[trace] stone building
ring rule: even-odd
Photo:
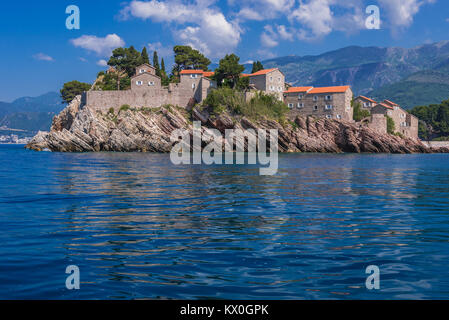
[[[360,103],[362,109],[370,110],[379,103],[370,98],[363,96],[359,96],[354,99],[354,103]]]
[[[279,100],[283,100],[283,93],[285,89],[285,75],[277,68],[273,68],[271,69],[266,69],[258,71],[258,72],[247,75],[242,76],[249,76],[249,84],[257,90],[262,91],[269,94],[274,94],[279,97]]]
[[[351,102],[353,94],[350,86],[337,86],[335,87],[291,87],[284,92],[284,101],[291,110],[289,115],[292,119],[298,115],[305,116],[314,116],[322,118],[332,119],[353,122],[353,110],[351,106]]]
[[[403,136],[417,140],[418,138],[418,125],[419,119],[409,113],[403,109],[397,104],[388,100],[384,100],[383,102],[379,103],[371,109],[372,115],[381,114],[392,118],[395,124],[395,132],[402,134]]]
[[[200,70],[184,70],[180,72],[180,83],[171,83],[166,87],[162,87],[162,83],[161,78],[156,75],[156,69],[152,66],[148,64],[142,64],[136,68],[135,74],[131,79],[131,88],[127,90],[104,91],[98,90],[93,90],[83,93],[82,98],[82,103],[95,110],[107,111],[111,108],[117,109],[124,105],[128,105],[132,107],[158,107],[167,104],[184,107],[202,102],[207,96],[212,88],[216,87],[216,83],[210,78],[214,72],[207,72]]]

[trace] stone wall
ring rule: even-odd
[[[194,93],[190,87],[190,89],[179,85],[172,84],[167,88],[151,88],[147,87],[146,90],[133,90],[111,91],[88,91],[83,94],[83,105],[87,105],[94,110],[107,111],[111,108],[117,109],[124,105],[128,105],[135,108],[144,107],[159,107],[166,104],[169,104],[182,107],[188,107],[190,100],[194,97]]]
[[[386,134],[387,132],[387,118],[382,114],[372,114],[370,120],[369,124],[368,122],[368,127],[382,134]]]

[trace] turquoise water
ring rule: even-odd
[[[258,166],[173,166],[167,155],[107,153],[71,154],[26,151],[22,146],[2,146],[0,152],[0,299],[197,299],[201,298],[238,299],[449,299],[449,155],[325,155],[310,154],[280,155],[279,173],[275,176],[258,176]],[[78,265],[81,275],[81,290],[69,291],[65,287],[67,265]],[[380,290],[368,291],[365,286],[365,267],[376,264],[380,269]]]

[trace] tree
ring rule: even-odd
[[[108,64],[116,69],[117,85],[117,89],[120,90],[121,88],[120,83],[122,78],[127,78],[126,83],[134,74],[136,68],[140,65],[142,61],[141,54],[132,46],[128,48],[120,48],[114,49],[112,55],[109,60]]]
[[[162,85],[167,86],[169,85],[170,81],[169,77],[168,77],[166,72],[164,59],[162,57],[161,64],[161,71],[160,69],[162,81]]]
[[[88,91],[91,87],[91,85],[87,83],[83,83],[75,80],[74,81],[68,82],[64,84],[62,89],[60,91],[61,97],[65,103],[69,104],[76,96],[81,94],[85,91]]]
[[[215,79],[220,86],[228,83],[233,88],[235,88],[241,75],[244,70],[244,66],[239,64],[240,58],[234,54],[227,55],[222,59],[221,59],[219,63],[219,67],[215,71],[215,76],[214,74]]]
[[[253,65],[251,73],[255,73],[259,71],[264,70],[264,67],[260,61],[255,61],[257,62],[253,62]]]
[[[365,118],[370,116],[370,112],[367,110],[362,110],[361,105],[360,103],[355,103],[354,105],[354,101],[351,101],[351,103],[353,107],[353,118],[357,123]]]
[[[208,66],[210,65],[211,61],[207,58],[200,52],[197,50],[193,49],[189,46],[175,46],[173,50],[175,54],[175,66],[173,70],[177,73],[185,69],[199,69],[204,71],[208,71]]]
[[[157,51],[154,51],[153,56],[153,66],[156,70],[156,75],[162,78],[161,73],[160,65],[159,64],[159,60],[158,56]]]
[[[395,130],[395,123],[393,119],[391,117],[387,116],[386,115],[387,121],[387,133],[392,134],[394,134]]]
[[[142,50],[141,55],[141,64],[146,64],[144,63],[150,64],[149,58],[146,47],[145,46]]]

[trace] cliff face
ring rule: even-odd
[[[106,114],[91,110],[89,107],[80,108],[80,97],[78,97],[54,119],[50,132],[39,132],[27,146],[27,148],[40,151],[46,149],[53,151],[70,152],[90,152],[107,151],[130,152],[134,151],[149,152],[170,152],[173,144],[170,140],[170,133],[176,129],[185,129],[192,132],[193,128],[190,116],[185,110],[172,107],[134,110],[123,110]],[[210,128],[217,129],[224,134],[224,129],[278,129],[279,135],[279,152],[327,152],[331,153],[348,152],[358,153],[362,152],[379,153],[416,153],[449,152],[449,149],[431,149],[416,141],[386,134],[382,135],[367,127],[352,123],[344,123],[332,120],[296,117],[295,124],[287,124],[283,126],[274,120],[265,120],[255,121],[243,117],[231,116],[226,113],[216,117],[212,117],[206,112],[195,108],[192,112],[193,121],[201,121],[203,130]]]

